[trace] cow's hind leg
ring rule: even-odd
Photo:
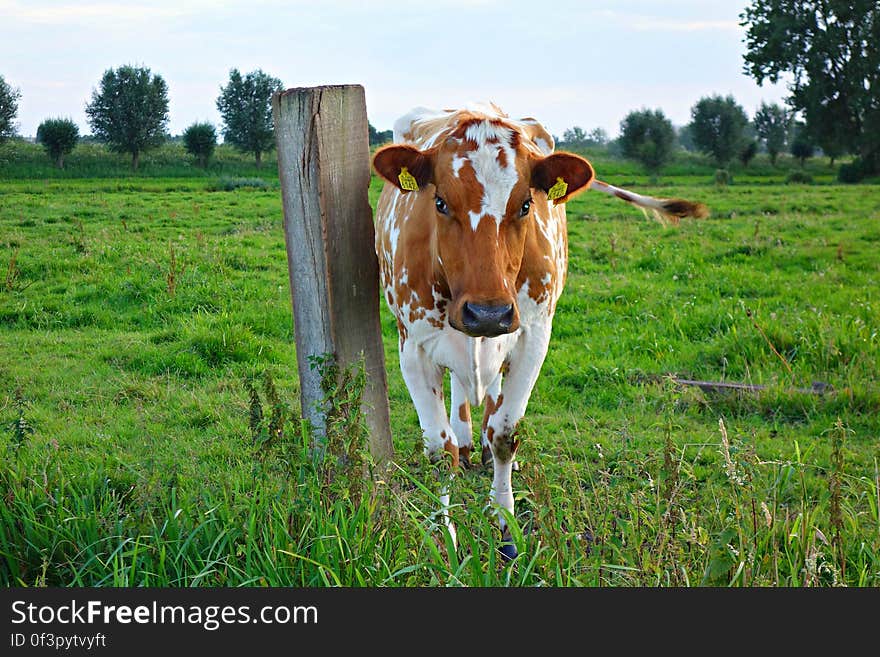
[[[447,418],[443,398],[443,369],[432,363],[420,347],[411,347],[408,342],[400,350],[400,365],[403,377],[417,412],[423,436],[425,454],[433,462],[439,461],[444,451],[451,455],[451,466],[453,470],[459,465],[459,450],[456,436]],[[455,528],[449,517],[449,497],[448,484],[441,486],[440,497],[441,509],[445,522],[455,545],[456,539]]]

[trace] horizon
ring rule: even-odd
[[[16,124],[19,135],[33,139],[39,124],[47,118],[71,118],[84,136],[91,133],[84,109],[105,70],[128,64],[146,67],[167,81],[169,101],[168,135],[178,136],[193,122],[213,123],[222,137],[222,121],[214,103],[234,67],[244,74],[259,69],[281,80],[285,88],[331,84],[361,84],[365,90],[369,122],[379,131],[389,130],[395,119],[417,106],[460,107],[472,101],[493,101],[512,117],[535,116],[554,136],[578,125],[587,132],[600,127],[614,140],[627,113],[641,109],[660,109],[677,128],[690,123],[690,110],[702,96],[732,95],[751,118],[761,102],[784,104],[789,92],[783,83],[760,86],[742,72],[745,47],[738,17],[748,3],[732,0],[709,4],[694,0],[563,1],[553,5],[554,17],[561,17],[551,29],[534,18],[534,7],[526,2],[493,0],[439,0],[415,10],[382,0],[364,7],[350,0],[332,0],[317,7],[305,2],[273,0],[190,0],[182,4],[159,0],[117,6],[106,2],[30,2],[0,0],[0,10],[7,17],[0,29],[0,75],[21,93]],[[462,60],[470,69],[462,75]]]

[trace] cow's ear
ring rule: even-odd
[[[417,191],[433,181],[433,159],[430,152],[421,151],[413,146],[405,145],[389,145],[378,150],[373,157],[373,166],[379,175],[403,191]]]
[[[594,179],[594,170],[590,163],[585,159],[576,155],[562,152],[550,155],[536,160],[532,166],[531,187],[547,192],[548,198],[556,204],[565,202],[570,197],[587,186]]]

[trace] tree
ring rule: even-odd
[[[587,136],[587,143],[591,146],[604,146],[608,144],[609,138],[607,133],[602,127],[596,127]]]
[[[604,146],[608,144],[609,140],[607,132],[599,126],[588,133],[578,125],[573,127],[564,131],[562,139],[557,142],[563,144],[567,147],[585,147]]]
[[[829,159],[829,166],[833,167],[836,159],[845,152],[839,135],[833,130],[821,133],[817,140],[818,146]]]
[[[676,132],[678,144],[685,150],[691,152],[697,151],[698,149],[693,139],[693,129],[691,125],[685,125],[677,128]]]
[[[797,122],[794,127],[791,143],[791,154],[800,161],[801,168],[805,165],[805,160],[813,156],[815,150],[815,146],[806,127],[803,123]]]
[[[791,123],[790,114],[782,107],[775,103],[769,105],[762,102],[755,114],[753,121],[754,127],[758,136],[764,143],[770,157],[771,164],[775,166],[778,154],[784,150]]]
[[[844,124],[838,120],[839,112],[835,112],[832,104],[827,111],[814,112],[806,129],[812,139],[830,159],[830,166],[834,165],[835,159],[847,151],[846,145],[846,129]]]
[[[93,134],[116,152],[132,154],[132,170],[138,170],[140,155],[145,151],[161,144],[166,139],[166,127],[168,122],[169,106],[166,83],[160,75],[152,75],[149,68],[126,65],[105,71],[100,84],[100,88],[93,91],[91,101],[85,109]]]
[[[79,139],[79,129],[76,123],[69,119],[57,118],[44,120],[38,127],[36,135],[36,142],[41,143],[58,168],[62,169],[64,165],[64,155],[69,154],[76,145]]]
[[[393,140],[393,130],[378,131],[375,127],[368,123],[369,139],[369,145],[380,145]]]
[[[638,161],[649,171],[652,176],[656,176],[671,157],[675,140],[675,131],[671,123],[659,109],[654,111],[646,110],[630,112],[620,124],[620,144],[624,156]]]
[[[273,95],[282,90],[281,80],[270,76],[259,69],[243,77],[237,69],[231,69],[228,85],[222,88],[216,104],[224,123],[223,131],[224,139],[242,151],[254,153],[257,167],[261,166],[262,153],[270,151],[275,145],[273,120],[271,102]]]
[[[15,125],[14,120],[18,112],[18,100],[21,96],[20,91],[8,84],[2,76],[0,76],[0,143],[15,135]]]
[[[731,95],[723,98],[719,95],[701,98],[691,110],[692,120],[691,124],[693,140],[699,150],[713,157],[720,167],[726,167],[730,160],[738,153],[743,141],[744,131],[748,123],[747,114]]]
[[[573,128],[567,129],[563,132],[562,142],[568,147],[584,146],[587,139],[586,132],[579,126],[574,126]]]
[[[839,131],[840,146],[860,155],[864,165],[873,171],[880,170],[880,50],[880,4],[875,0],[753,0],[740,15],[742,25],[747,28],[744,71],[760,84],[767,80],[776,84],[784,73],[791,75],[789,104],[794,110],[802,113],[811,132],[822,126],[835,125]]]
[[[740,150],[738,157],[744,168],[747,167],[751,161],[756,155],[758,151],[758,142],[752,139],[744,143]]]
[[[217,141],[217,137],[215,129],[212,124],[206,122],[204,123],[195,123],[189,126],[184,132],[182,136],[185,148],[187,152],[197,158],[199,166],[205,168],[214,151]]]

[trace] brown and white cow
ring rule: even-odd
[[[566,199],[586,188],[598,189],[673,219],[706,214],[703,206],[685,201],[643,197],[595,180],[592,164],[575,154],[554,152],[553,138],[533,119],[512,120],[493,104],[460,110],[433,111],[417,107],[394,124],[394,144],[376,151],[373,167],[387,181],[379,199],[376,216],[376,245],[385,297],[398,323],[400,368],[418,414],[427,455],[435,460],[445,449],[454,465],[469,465],[473,446],[470,406],[484,405],[481,438],[483,464],[491,458],[494,468],[491,498],[496,506],[514,512],[511,472],[518,443],[516,432],[547,352],[554,313],[567,275]],[[502,514],[503,554],[508,558],[516,555]],[[451,403],[448,415],[444,405],[444,374],[449,370]],[[444,509],[450,504],[447,491],[440,496]],[[454,540],[454,527],[446,519]]]

